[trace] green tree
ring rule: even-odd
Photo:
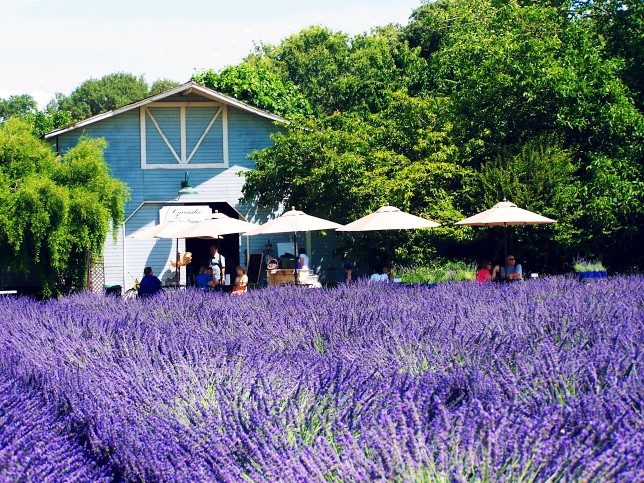
[[[84,82],[67,97],[59,95],[57,101],[59,111],[70,111],[73,122],[121,107],[127,104],[148,97],[148,86],[143,76],[138,77],[127,73],[113,73],[98,79],[91,79]]]
[[[156,95],[157,94],[162,93],[180,85],[179,83],[168,79],[160,79],[153,82],[149,89],[148,96]]]
[[[76,287],[84,286],[85,253],[100,254],[106,237],[110,229],[116,238],[118,231],[113,229],[124,220],[124,206],[129,194],[124,183],[110,177],[102,155],[107,143],[100,139],[83,139],[60,158],[55,156],[47,144],[39,140],[32,134],[30,125],[16,119],[11,119],[0,126],[0,222],[0,251],[5,269],[14,276],[35,277],[40,280],[43,295],[48,296],[60,293],[62,279],[71,277]]]
[[[604,0],[589,2],[585,0],[574,3],[580,16],[590,19],[593,31],[606,42],[602,53],[606,59],[619,59],[623,65],[620,76],[623,81],[630,89],[634,96],[636,104],[640,111],[644,110],[644,4],[639,0]]]
[[[562,257],[576,249],[588,256],[601,256],[618,267],[623,259],[618,254],[634,247],[641,234],[644,192],[641,188],[644,148],[644,118],[634,102],[634,94],[624,80],[625,66],[638,61],[625,48],[617,51],[605,42],[599,20],[585,13],[594,11],[587,3],[587,9],[564,2],[496,2],[489,0],[438,1],[421,7],[408,30],[411,45],[421,43],[431,71],[432,92],[447,99],[446,118],[453,126],[454,143],[460,148],[461,160],[478,170],[499,157],[504,158],[544,139],[556,139],[558,148],[568,153],[577,168],[569,182],[580,185],[575,197],[585,209],[574,218],[575,226],[558,231],[558,252]],[[523,197],[532,200],[543,196],[543,192],[528,183],[532,190]],[[490,188],[482,184],[479,199],[490,198]],[[635,259],[642,259],[642,248],[629,251]],[[545,232],[541,241],[534,245],[546,246]],[[634,33],[636,22],[632,21],[630,31]],[[553,177],[560,182],[566,183],[565,179]],[[550,165],[557,167],[556,158]]]
[[[402,233],[380,238],[347,236],[347,249],[359,258],[379,262],[392,258],[396,246],[399,261],[418,260],[437,251],[432,246],[465,242],[468,235],[451,224],[459,219],[467,199],[468,185],[473,177],[472,169],[455,164],[458,151],[449,139],[449,126],[442,125],[437,114],[441,105],[440,100],[411,98],[406,93],[393,93],[388,97],[389,108],[377,114],[340,113],[301,124],[292,123],[285,127],[288,131],[273,136],[274,145],[252,154],[257,168],[245,174],[246,180],[244,187],[245,200],[268,206],[283,203],[322,217],[330,217],[339,223],[346,223],[369,213],[386,204],[444,223],[443,228],[418,236],[412,233]]]
[[[267,67],[267,63],[249,56],[246,61],[236,66],[229,66],[218,72],[208,70],[194,75],[193,80],[236,99],[272,113],[289,118],[296,116],[308,115],[312,112],[309,103],[295,85],[287,79],[283,80],[274,71]]]
[[[0,99],[0,122],[5,121],[12,117],[24,117],[36,113],[38,109],[37,103],[33,97],[27,94],[11,96],[7,99]]]

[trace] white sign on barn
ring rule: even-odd
[[[196,223],[209,218],[212,216],[212,209],[206,205],[193,205],[189,206],[164,206],[159,209],[159,223],[172,220],[185,221]]]

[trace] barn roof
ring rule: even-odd
[[[206,87],[194,81],[190,81],[169,90],[126,105],[114,110],[99,114],[58,129],[49,132],[44,135],[44,139],[49,139],[65,133],[94,123],[149,104],[163,100],[168,101],[174,97],[178,99],[186,100],[190,97],[204,97],[208,99],[221,102],[228,105],[257,115],[273,121],[288,122],[285,118],[246,104],[231,97]]]

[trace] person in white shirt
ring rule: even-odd
[[[370,278],[370,282],[389,282],[391,274],[389,265],[384,264],[382,271],[382,274],[376,273],[373,274]]]
[[[211,268],[213,276],[213,284],[216,289],[224,284],[225,278],[225,257],[219,253],[217,244],[211,244],[210,247],[210,252],[209,267]]]
[[[309,258],[306,254],[306,252],[305,248],[299,248],[299,251],[298,268],[302,270],[310,270],[309,263],[310,265]]]

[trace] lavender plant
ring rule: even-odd
[[[644,478],[643,378],[641,347],[644,334],[644,277],[617,277],[587,285],[562,277],[506,285],[458,283],[427,287],[372,286],[367,284],[326,290],[271,288],[236,298],[199,292],[178,292],[142,301],[85,295],[40,303],[26,299],[0,300],[5,321],[0,327],[0,370],[10,384],[24,383],[46,416],[61,423],[92,461],[85,462],[90,480],[109,475],[120,481],[361,481],[371,479],[402,481],[632,481]],[[0,420],[14,432],[14,419]],[[10,396],[0,393],[1,407]]]
[[[112,481],[113,477],[109,469],[98,464],[89,456],[75,435],[69,432],[63,418],[58,418],[55,405],[46,401],[19,380],[13,380],[0,371],[0,480],[5,481]]]

